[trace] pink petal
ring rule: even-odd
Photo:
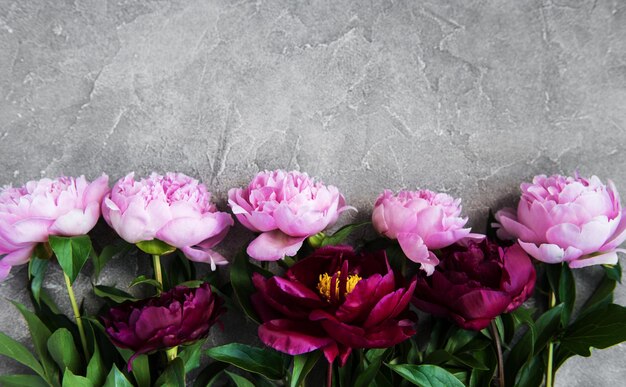
[[[440,249],[448,246],[470,235],[470,231],[469,227],[464,229],[457,229],[446,231],[436,232],[429,235],[425,238],[425,243],[429,249]]]
[[[50,228],[50,235],[56,235],[68,236],[85,235],[95,226],[100,215],[100,204],[97,202],[91,202],[84,211],[80,209],[75,209],[61,216],[54,222]]]
[[[306,210],[301,207],[297,209],[297,212],[294,212],[287,203],[283,202],[274,210],[274,219],[279,229],[290,236],[305,237],[316,234],[324,229],[328,224],[329,220],[323,212],[312,210]]]
[[[49,229],[53,221],[52,219],[36,218],[28,218],[14,223],[12,233],[10,240],[16,243],[45,242],[48,240]]]
[[[287,235],[280,231],[276,230],[269,232],[263,233],[250,243],[247,249],[247,252],[249,256],[257,260],[264,261],[275,261],[283,258],[286,256],[292,256],[296,255],[306,237],[292,237]]]
[[[24,264],[29,261],[35,247],[35,244],[29,246],[12,252],[6,255],[0,259],[0,263],[7,265],[14,266]]]
[[[83,205],[86,206],[94,202],[98,204],[98,206],[102,203],[103,197],[109,192],[109,188],[108,184],[109,180],[108,175],[104,174],[98,178],[88,185],[84,192],[83,197]]]
[[[614,232],[612,237],[602,246],[601,251],[608,251],[612,250],[616,248],[623,243],[626,238],[626,216],[622,216],[620,222],[617,226]]]
[[[618,264],[618,257],[616,251],[611,251],[606,253],[589,257],[582,257],[578,259],[572,260],[568,262],[570,268],[572,269],[585,267],[593,265],[604,264]]]
[[[567,261],[578,258],[582,253],[581,251],[571,246],[564,250],[560,247],[554,244],[541,244],[539,247],[533,243],[527,243],[520,240],[518,242],[525,251],[536,259],[543,262],[551,264]]]
[[[208,249],[203,249],[186,246],[181,248],[181,250],[189,260],[196,262],[207,263],[211,264],[211,270],[216,271],[216,265],[225,265],[229,263],[223,256],[216,252],[212,250]]]
[[[156,234],[157,238],[175,247],[180,248],[187,246],[194,246],[211,237],[220,233],[225,227],[224,221],[232,223],[231,217],[216,216],[212,213],[207,213],[201,218],[179,218],[171,220],[160,229]]]
[[[593,220],[585,224],[580,228],[576,225],[567,223],[556,225],[550,228],[546,234],[548,242],[565,248],[572,246],[580,250],[585,254],[596,252],[609,237],[610,225],[604,216],[603,219]]]
[[[533,231],[524,225],[513,219],[501,214],[498,220],[507,233],[521,240],[526,241],[537,243],[541,243],[541,237],[537,236],[534,231]]]

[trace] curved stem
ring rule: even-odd
[[[73,311],[75,320],[77,325],[81,341],[83,352],[85,357],[85,361],[88,361],[89,355],[86,337],[79,308],[75,296],[70,279],[67,274],[64,273],[65,281],[69,297]]]
[[[333,369],[333,364],[332,362],[328,364],[327,374],[326,383],[326,387],[332,387]]]
[[[500,338],[495,320],[492,320],[490,324],[490,331],[493,339],[495,343],[496,347],[498,366],[498,383],[499,387],[505,387],[504,369],[503,354],[501,345]]]
[[[160,285],[162,290],[163,287],[162,271],[161,266],[160,259],[160,255],[153,255],[153,263],[155,278]],[[157,294],[158,294],[162,293],[160,289],[157,289]]]
[[[551,339],[548,343],[548,355],[546,373],[546,387],[553,387],[554,380],[553,375],[553,365],[554,349],[554,345]],[[549,294],[549,309],[553,308],[556,304],[556,297],[554,291],[551,290]]]

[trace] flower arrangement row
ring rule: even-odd
[[[112,386],[305,385],[308,379],[324,378],[327,386],[392,386],[410,384],[425,386],[553,386],[556,371],[570,356],[590,356],[592,348],[606,348],[626,340],[626,308],[613,303],[613,292],[622,275],[617,254],[626,237],[626,222],[615,185],[596,178],[539,175],[522,186],[518,208],[504,208],[490,215],[486,235],[470,232],[458,198],[428,190],[383,192],[374,203],[371,222],[348,224],[332,234],[326,233],[345,211],[355,211],[336,187],[322,184],[304,173],[279,170],[259,172],[245,188],[233,188],[227,193],[231,214],[217,210],[205,185],[181,173],[155,174],[137,180],[132,172],[110,187],[106,174],[89,183],[83,176],[31,181],[18,188],[4,187],[0,193],[0,281],[16,266],[28,264],[28,288],[34,310],[13,301],[29,328],[35,353],[0,331],[0,354],[28,367],[33,374],[0,375],[2,386]],[[99,284],[99,277],[109,261],[133,256],[152,260],[153,272],[137,276],[128,287],[141,286],[152,296],[140,299],[112,284]],[[205,349],[210,328],[238,308],[256,325],[261,347],[236,342]],[[103,301],[97,315],[85,315],[72,286],[88,260],[92,262],[93,293]],[[74,316],[64,315],[43,286],[49,264],[60,265]],[[255,239],[240,241],[244,248],[235,257],[225,257],[214,250],[235,223],[234,219],[255,234]],[[593,270],[601,266],[602,278],[581,307],[574,308],[577,292],[572,269]],[[116,236],[113,242],[100,247],[89,235],[101,217]],[[216,275],[217,267],[229,264],[228,282]],[[211,270],[199,276],[195,264],[206,264]]]

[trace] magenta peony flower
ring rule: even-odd
[[[495,216],[502,227],[497,231],[500,238],[517,237],[521,246],[533,257],[546,263],[556,263],[567,262],[572,269],[598,264],[615,264],[619,261],[616,252],[625,250],[616,248],[626,239],[626,218],[622,217],[622,210],[618,194],[614,185],[609,179],[607,187],[594,175],[589,179],[556,175],[549,177],[542,175],[534,177],[532,184],[528,183],[521,184],[522,195],[516,213],[511,207],[498,211]]]
[[[208,335],[210,329],[220,315],[225,312],[222,299],[213,294],[208,283],[204,283],[199,288],[189,288],[182,286],[178,286],[158,296],[134,302],[127,302],[111,308],[101,319],[104,324],[106,334],[115,345],[135,352],[128,362],[129,372],[135,357],[162,349],[166,349],[185,344],[189,344]]]
[[[125,240],[132,243],[157,239],[180,249],[191,261],[210,263],[214,271],[216,265],[227,264],[226,259],[210,249],[221,242],[234,222],[229,214],[217,211],[215,206],[210,202],[211,196],[204,185],[192,178],[180,173],[168,173],[164,176],[153,173],[147,178],[136,181],[132,172],[115,184],[102,203],[102,213],[108,224]]]
[[[36,181],[30,181],[20,188],[4,187],[0,193],[0,256],[4,255],[0,260],[0,281],[6,278],[12,266],[23,264],[29,261],[35,247],[39,243],[48,241],[49,235],[74,236],[87,234],[95,225],[100,215],[100,204],[104,195],[108,190],[108,176],[103,175],[90,184],[84,177],[60,177],[54,180],[46,178]]]
[[[436,193],[429,190],[407,191],[400,191],[395,197],[390,190],[385,190],[377,199],[372,216],[373,225],[377,232],[391,239],[397,239],[405,255],[414,262],[421,264],[421,268],[429,275],[433,273],[435,267],[439,262],[436,256],[430,250],[439,249],[448,246],[465,237],[481,238],[476,234],[470,234],[470,228],[463,228],[468,219],[460,217],[461,210],[460,199],[454,199],[445,193]]]
[[[279,351],[292,355],[302,354],[318,349],[322,350],[329,363],[339,356],[339,365],[344,365],[353,348],[385,348],[400,343],[414,334],[414,315],[407,310],[415,287],[415,279],[406,287],[399,283],[401,277],[395,275],[388,265],[384,251],[357,254],[349,246],[331,246],[316,250],[313,254],[292,266],[283,277],[275,276],[268,279],[256,273],[252,279],[258,292],[252,295],[253,304],[264,322],[258,329],[259,337],[265,344]]]
[[[305,173],[277,170],[272,172],[266,171],[258,173],[245,190],[234,188],[228,191],[229,205],[239,221],[250,230],[261,233],[247,248],[248,255],[255,259],[263,261],[273,261],[295,255],[306,238],[316,234],[335,223],[340,213],[353,207],[346,206],[344,198],[335,186],[326,186],[312,179]]]
[[[533,291],[536,279],[536,273],[530,258],[518,244],[503,248],[486,240],[479,242],[466,240],[445,248],[440,255],[440,263],[431,277],[418,277],[413,304],[419,309],[438,316],[451,318],[464,329],[481,330],[488,326],[491,320],[503,313],[514,310],[530,297]]]

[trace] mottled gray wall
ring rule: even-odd
[[[513,203],[520,182],[538,173],[571,173],[575,170],[614,179],[619,190],[626,191],[626,3],[620,0],[498,1],[176,1],[0,1],[0,182],[17,184],[44,176],[87,174],[92,179],[105,170],[114,180],[129,172],[180,171],[202,179],[215,194],[223,209],[228,188],[246,183],[259,169],[287,168],[303,170],[339,187],[364,218],[368,217],[373,200],[383,188],[429,188],[460,196],[473,225],[481,229],[489,209]],[[558,373],[558,386],[613,386],[626,380],[626,345],[594,353],[591,360],[572,359]],[[4,298],[0,302],[0,329],[26,342],[25,326]],[[25,302],[26,269],[19,268],[0,287],[0,296]],[[115,262],[111,274],[120,276],[130,268],[147,271],[147,263],[125,264]],[[64,301],[59,271],[49,277],[48,287]],[[89,292],[89,279],[82,276],[77,287],[83,295]],[[2,359],[0,373],[20,368]],[[241,332],[225,332],[216,342],[241,336]],[[229,254],[238,246],[232,239],[222,251]],[[618,301],[626,304],[626,289],[619,287]],[[248,237],[247,232],[236,228],[232,236]],[[576,273],[584,280],[588,270]]]

